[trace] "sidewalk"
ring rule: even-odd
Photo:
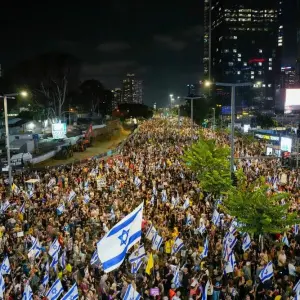
[[[85,152],[74,152],[74,156],[68,159],[61,160],[55,159],[50,159],[41,163],[35,165],[35,167],[39,168],[49,166],[57,166],[65,164],[69,164],[76,161],[81,160],[87,159],[91,157],[95,156],[99,154],[104,153],[117,147],[119,143],[120,143],[132,132],[121,129],[120,132],[109,140],[105,141],[96,141],[93,145],[92,147],[88,147]]]

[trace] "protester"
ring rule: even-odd
[[[145,299],[227,299],[280,299],[291,299],[295,294],[292,290],[299,278],[298,268],[300,261],[300,239],[291,229],[288,235],[289,247],[278,243],[283,236],[274,236],[274,241],[268,240],[264,252],[253,239],[248,249],[243,251],[243,234],[237,231],[233,235],[236,241],[231,253],[224,254],[227,249],[226,235],[232,223],[232,218],[223,215],[220,227],[212,221],[216,199],[200,190],[195,175],[184,166],[181,157],[185,149],[198,138],[199,128],[191,129],[189,120],[183,121],[179,128],[177,122],[163,119],[152,119],[143,123],[132,137],[127,140],[119,155],[102,160],[92,159],[83,164],[32,171],[26,170],[14,175],[13,195],[8,198],[7,187],[8,179],[2,176],[0,190],[2,195],[0,236],[1,270],[5,283],[4,299],[20,299],[29,284],[35,299],[47,299],[46,295],[58,278],[62,285],[62,295],[70,290],[75,282],[81,299],[120,299],[126,296],[126,290],[132,287]],[[138,270],[132,273],[131,263],[127,260],[115,271],[105,274],[97,260],[93,260],[97,242],[118,222],[137,207],[142,202],[144,202],[142,245],[146,251]],[[277,159],[264,160],[260,158],[263,147],[262,143],[243,144],[240,137],[236,142],[236,157],[246,157],[237,161],[236,168],[242,168],[250,182],[263,175],[274,190],[292,190],[291,210],[298,210],[298,172],[289,171],[284,183],[280,182],[283,172],[278,166]],[[229,143],[227,135],[206,129],[201,132],[208,138],[214,138],[219,145]],[[262,282],[260,276],[269,261],[273,262],[273,277]],[[162,242],[158,250],[153,250],[153,237],[162,237]],[[29,186],[25,182],[30,179],[38,179],[39,183]],[[153,227],[156,232],[151,238],[149,230]],[[153,269],[147,266],[149,260],[153,260]],[[0,276],[0,300],[2,290]],[[136,245],[129,255],[140,246]],[[9,273],[5,261],[9,263]]]

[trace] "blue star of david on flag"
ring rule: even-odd
[[[126,245],[126,244],[128,237],[129,233],[129,229],[127,230],[123,230],[122,233],[118,238],[119,238],[121,242],[120,246],[125,245]]]

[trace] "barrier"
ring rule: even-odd
[[[52,150],[54,151],[51,151],[43,155],[36,157],[32,159],[32,164],[36,164],[42,162],[55,156],[57,152],[57,150]]]

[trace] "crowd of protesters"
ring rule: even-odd
[[[0,183],[2,198],[0,221],[0,264],[7,256],[10,264],[10,273],[2,272],[5,283],[4,299],[21,299],[26,284],[30,284],[33,292],[33,299],[46,299],[46,292],[54,281],[59,277],[65,292],[76,282],[79,290],[79,299],[123,299],[128,284],[132,283],[143,299],[202,299],[208,281],[207,299],[292,299],[295,295],[293,289],[299,278],[297,271],[300,264],[300,237],[291,230],[288,234],[289,247],[280,243],[280,232],[267,242],[263,252],[259,244],[252,239],[250,248],[245,253],[242,249],[242,233],[236,232],[237,242],[234,248],[236,262],[233,273],[224,274],[223,239],[232,222],[232,217],[222,215],[221,226],[215,226],[211,220],[216,200],[201,190],[194,174],[185,167],[181,159],[184,149],[198,138],[198,128],[190,129],[190,123],[184,121],[179,128],[176,122],[160,119],[152,119],[141,124],[136,132],[125,144],[119,155],[104,160],[92,159],[83,164],[35,171],[24,171],[13,176],[13,195],[9,196],[7,179],[3,177]],[[145,247],[147,254],[137,274],[133,274],[127,260],[115,271],[105,274],[100,265],[91,265],[90,261],[99,240],[120,220],[138,206],[144,201],[143,232],[141,243]],[[259,158],[262,144],[244,145],[237,139],[236,146],[237,155],[247,157],[236,162],[236,168],[243,168],[249,180],[263,174],[275,190],[286,189],[294,192],[291,202],[294,208],[298,210],[298,173],[291,171],[287,173],[280,169],[277,160],[263,160]],[[51,262],[49,247],[56,238],[61,246],[60,255],[66,252],[66,261],[49,270],[49,281],[45,284],[43,280]],[[144,235],[152,224],[163,240],[159,251],[152,250],[151,243]],[[274,276],[264,283],[259,280],[259,273],[269,261],[273,262]],[[216,139],[218,143],[228,143],[228,136],[205,129],[203,133],[208,137]],[[29,250],[32,246],[33,238],[39,241],[41,252],[38,257],[29,256]],[[172,255],[172,247],[177,236],[184,241],[184,247],[177,253]],[[155,264],[150,274],[146,274],[145,269],[151,252]],[[200,259],[207,236],[209,243],[207,257]],[[179,284],[174,282],[174,266],[180,266]],[[205,226],[205,231],[201,234],[197,228]],[[36,183],[26,184],[30,179],[35,179]],[[189,205],[184,206],[188,198]]]

